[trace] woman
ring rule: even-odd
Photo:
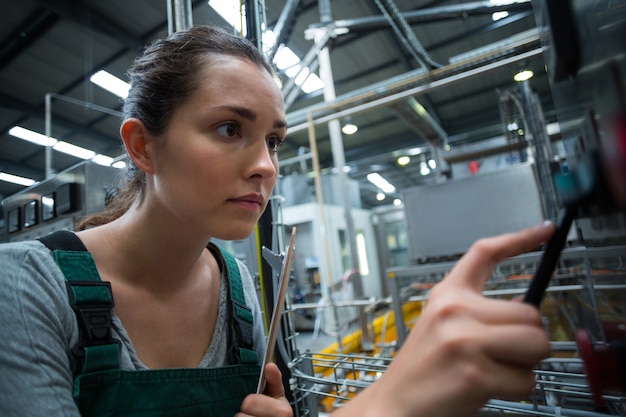
[[[130,160],[127,185],[104,213],[83,220],[76,234],[102,280],[109,282],[114,304],[111,331],[93,349],[114,345],[122,371],[101,366],[83,351],[85,328],[72,307],[78,286],[66,285],[57,257],[39,241],[1,245],[0,261],[5,269],[0,295],[0,409],[2,416],[60,415],[207,415],[291,416],[277,367],[270,363],[264,370],[267,382],[264,394],[251,394],[250,385],[229,385],[257,378],[260,370],[242,360],[245,355],[232,353],[240,344],[240,334],[230,326],[242,301],[254,316],[253,342],[238,352],[254,349],[261,359],[264,345],[259,308],[250,276],[243,264],[228,262],[228,255],[208,243],[211,238],[240,239],[250,234],[266,206],[278,174],[277,149],[284,140],[287,130],[283,101],[272,72],[262,55],[244,40],[211,27],[195,27],[151,44],[130,70],[131,90],[125,104],[120,133]],[[530,306],[481,298],[482,284],[497,261],[534,248],[550,237],[552,226],[544,225],[520,233],[479,241],[458,264],[447,279],[430,293],[429,304],[401,351],[382,378],[334,415],[437,416],[470,415],[490,397],[516,398],[527,393],[533,384],[532,369],[550,350],[537,310]],[[170,394],[200,373],[213,384],[197,397],[202,404],[191,404],[191,394]],[[155,391],[141,401],[150,414],[137,407],[143,384],[159,380],[151,389],[173,387],[171,393]],[[240,275],[245,298],[234,304],[227,302],[233,290],[231,277]],[[152,375],[148,382],[140,375]]]

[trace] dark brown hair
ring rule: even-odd
[[[219,28],[207,26],[195,26],[187,30],[176,32],[165,38],[156,40],[149,45],[141,55],[137,57],[128,72],[131,87],[123,107],[124,119],[136,118],[142,121],[147,129],[154,135],[165,133],[173,112],[191,96],[202,80],[199,75],[214,55],[230,56],[247,60],[255,64],[273,74],[273,70],[264,57],[254,45],[245,39]],[[145,175],[129,160],[124,182],[116,196],[109,201],[103,212],[86,217],[76,224],[75,228],[79,230],[105,224],[118,218],[126,212],[135,201],[143,202],[145,190]]]

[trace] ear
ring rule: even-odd
[[[155,140],[154,136],[148,131],[143,122],[135,118],[129,118],[123,122],[120,128],[120,135],[123,141],[128,154],[138,168],[145,173],[151,174],[154,172]]]

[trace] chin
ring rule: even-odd
[[[242,240],[247,238],[251,235],[254,230],[254,227],[243,230],[238,230],[235,228],[231,230],[225,231],[222,233],[217,233],[213,235],[214,238],[222,240]]]

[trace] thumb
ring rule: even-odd
[[[494,267],[503,260],[535,249],[547,241],[554,232],[555,226],[550,222],[545,222],[539,225],[525,229],[521,231],[478,240],[457,263],[447,278],[452,284],[461,286],[482,293],[485,282],[491,277]]]
[[[285,397],[284,387],[282,381],[282,375],[278,367],[275,363],[269,363],[264,367],[264,372],[266,380],[266,384],[264,394],[275,398]]]

